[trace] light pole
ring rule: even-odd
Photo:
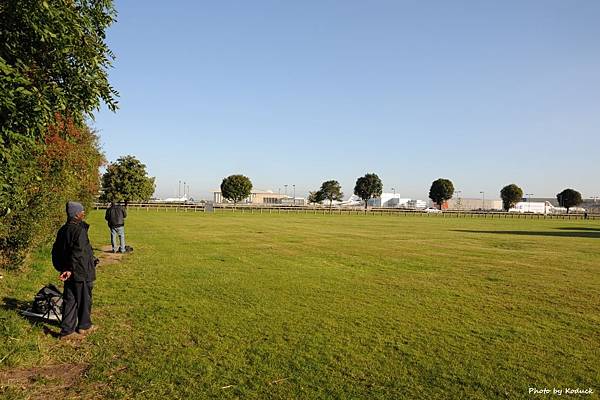
[[[527,193],[526,196],[527,196],[528,208],[528,212],[532,211],[530,209],[530,200],[532,195],[533,197],[533,194],[529,193]]]
[[[461,190],[457,190],[455,193],[457,194],[457,206],[460,211],[461,208],[461,199],[460,194],[461,196],[462,192]]]
[[[287,189],[288,185],[286,183],[284,186],[285,190],[284,194],[287,198]]]
[[[482,194],[482,210],[485,211],[485,193],[484,191],[480,191],[480,194]]]
[[[295,200],[296,202],[295,196],[296,198],[295,191],[295,184],[291,185],[293,186],[293,204],[295,207]]]
[[[181,195],[181,180],[179,180],[178,193],[178,197],[182,196]]]

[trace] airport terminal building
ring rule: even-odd
[[[252,190],[250,196],[245,199],[241,202],[242,204],[265,205],[305,205],[305,199],[300,197],[294,198],[284,194],[276,193],[270,190]],[[224,198],[220,190],[215,190],[213,193],[213,201],[217,204],[231,204],[232,202]]]

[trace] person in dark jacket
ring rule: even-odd
[[[117,252],[116,240],[116,236],[119,236],[120,249],[118,250],[122,253],[126,253],[125,237],[124,224],[124,220],[127,216],[126,209],[122,206],[112,201],[110,207],[106,211],[105,216],[105,220],[107,221],[111,234],[111,239],[112,251],[113,253]]]
[[[60,272],[59,279],[64,282],[62,321],[60,335],[61,339],[79,338],[95,329],[91,320],[92,292],[96,275],[96,266],[97,262],[93,254],[93,250],[88,237],[89,224],[83,221],[85,214],[83,206],[76,202],[67,202],[66,209],[68,220],[59,230],[52,251],[53,261]]]

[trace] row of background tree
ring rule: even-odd
[[[126,156],[119,159],[113,164],[109,165],[102,179],[103,187],[103,192],[100,201],[146,201],[151,197],[154,190],[154,178],[147,177],[144,165],[132,156]],[[238,173],[224,178],[220,187],[222,196],[236,204],[249,197],[253,187],[251,180],[245,176]],[[357,179],[353,193],[364,201],[365,209],[368,205],[368,200],[382,196],[383,183],[376,173],[368,173]],[[335,180],[329,180],[322,183],[318,190],[310,192],[307,199],[309,203],[318,204],[328,201],[331,208],[334,201],[342,201],[344,196],[340,183]],[[441,209],[444,203],[454,196],[454,186],[451,180],[440,178],[432,182],[429,192],[429,198]],[[508,211],[523,199],[523,190],[515,184],[508,184],[500,192],[504,210]],[[572,189],[566,189],[556,195],[560,205],[566,208],[568,213],[570,208],[582,204],[582,197],[580,193]]]
[[[371,173],[357,179],[353,193],[363,200],[366,208],[370,199],[380,197],[382,193],[382,181],[376,174]],[[322,183],[320,189],[309,193],[308,201],[311,203],[321,203],[328,200],[330,208],[334,201],[341,201],[344,195],[341,189],[339,182],[335,180],[330,180]],[[444,203],[451,199],[454,194],[454,184],[448,179],[440,178],[432,182],[429,192],[429,197],[441,210]],[[503,203],[503,209],[507,211],[512,208],[523,199],[523,190],[515,184],[511,184],[506,186],[499,192]],[[566,208],[568,213],[570,208],[578,205],[582,203],[582,197],[580,193],[572,189],[565,189],[557,195],[557,199],[560,205]]]
[[[223,179],[221,186],[222,196],[236,204],[249,196],[253,187],[249,178],[243,175],[232,175]],[[376,173],[368,173],[357,179],[354,189],[354,194],[363,200],[366,209],[370,199],[381,197],[383,189],[383,183]],[[318,204],[328,201],[330,208],[334,201],[342,201],[344,196],[340,183],[336,180],[329,180],[322,183],[318,190],[310,192],[307,199],[309,203]],[[432,182],[429,192],[429,198],[442,209],[443,204],[454,196],[454,184],[448,179],[440,178]],[[508,184],[500,192],[504,210],[507,211],[523,200],[523,190],[515,184]],[[560,205],[566,208],[568,213],[569,209],[582,203],[582,196],[578,191],[571,189],[566,189],[557,194],[557,199]]]

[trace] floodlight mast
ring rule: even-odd
[[[528,212],[532,211],[530,209],[530,200],[532,195],[533,197],[533,194],[529,193],[526,194],[527,198],[528,208]]]
[[[482,210],[485,211],[485,193],[484,191],[480,191],[480,194],[482,194]]]
[[[462,192],[461,190],[456,190],[455,192],[457,195],[457,204],[459,211],[461,208],[461,199],[460,194],[461,196]]]

